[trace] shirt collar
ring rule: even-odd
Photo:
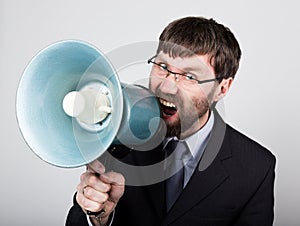
[[[198,151],[209,135],[212,129],[214,122],[214,114],[212,110],[210,113],[210,116],[207,122],[206,123],[202,128],[192,135],[184,139],[187,144],[193,157],[195,158],[198,152]]]

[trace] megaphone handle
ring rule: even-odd
[[[107,152],[113,157],[117,159],[121,159],[123,158],[130,153],[133,149],[121,144],[113,144],[108,148]]]

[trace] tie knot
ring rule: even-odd
[[[174,159],[179,160],[183,160],[183,156],[187,154],[188,150],[186,142],[184,140],[180,140],[172,138],[172,139],[169,140],[166,145],[165,148],[166,157],[170,157],[169,156]],[[171,156],[172,154],[172,157]]]
[[[177,146],[179,141],[177,139],[171,138],[172,139],[168,140],[166,144],[164,149],[166,154],[166,156],[168,156],[172,154],[175,150]]]

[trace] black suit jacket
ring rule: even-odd
[[[209,226],[244,225],[267,226],[273,224],[274,188],[274,180],[275,158],[268,150],[224,123],[220,116],[216,112],[215,117],[215,121],[210,140],[196,170],[180,196],[172,208],[167,214],[165,210],[164,182],[161,182],[146,186],[126,186],[124,194],[120,200],[115,210],[115,214],[112,225],[149,226],[164,226],[168,225],[179,226]],[[79,206],[74,199],[74,205],[70,210],[67,219],[66,225],[71,226],[87,225],[86,217]],[[131,151],[123,160],[129,162],[144,161],[149,163],[158,160],[149,156],[154,156],[152,152],[141,153]]]

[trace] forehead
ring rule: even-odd
[[[213,74],[214,70],[209,61],[209,56],[207,55],[196,55],[185,57],[178,57],[172,58],[169,54],[161,52],[159,52],[156,58],[157,60],[167,64],[168,65],[179,69],[188,72],[204,72],[208,73],[209,72]]]

